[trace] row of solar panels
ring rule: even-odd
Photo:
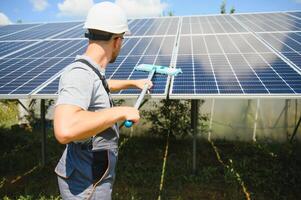
[[[239,33],[252,31],[257,32],[289,31],[301,31],[301,27],[300,12],[289,12],[285,13],[273,13],[251,14],[218,15],[214,16],[194,16],[182,17],[182,21],[181,34],[206,34],[229,33]],[[84,33],[83,22],[66,22],[64,23],[53,23],[31,24],[20,24],[5,26],[0,28],[0,41],[21,40],[37,40],[49,38],[56,39],[79,38],[83,38]],[[180,18],[180,17],[160,17],[162,18],[138,19],[130,21],[131,36],[176,35]]]
[[[152,96],[165,98],[167,94],[172,98],[196,98],[226,96],[253,97],[267,96],[288,97],[299,97],[301,93],[301,32],[301,12],[279,13],[244,14],[207,16],[169,17],[133,20],[129,23],[132,34],[125,39],[120,55],[114,64],[109,65],[106,71],[106,77],[114,79],[130,79],[147,78],[147,73],[134,71],[134,66],[143,63],[181,67],[184,73],[172,79],[161,75],[155,75]],[[21,98],[25,97],[46,98],[54,98],[57,92],[59,79],[64,67],[74,60],[75,56],[83,53],[87,44],[87,40],[83,38],[82,22],[31,24],[11,25],[0,27],[0,98]],[[132,89],[113,95],[123,97],[136,96],[139,91]],[[168,92],[169,81],[171,86]]]

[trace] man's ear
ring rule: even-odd
[[[118,48],[118,47],[119,43],[118,45],[119,41],[120,43],[119,38],[115,39],[113,39],[113,46],[115,49]]]

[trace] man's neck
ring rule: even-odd
[[[96,63],[98,64],[100,68],[105,69],[109,62],[108,56],[106,54],[104,48],[103,48],[100,46],[93,44],[89,44],[87,49],[84,55],[89,57],[90,58]]]

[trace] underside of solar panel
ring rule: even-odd
[[[262,98],[266,97],[277,98],[301,98],[301,12],[250,13],[242,14],[170,17],[164,17],[129,20],[129,26],[132,34],[125,38],[120,54],[115,63],[109,64],[106,69],[106,78],[111,79],[134,79],[147,78],[148,74],[144,72],[135,71],[134,67],[143,63],[160,65],[181,68],[183,73],[175,77],[169,77],[157,74],[153,77],[154,86],[151,92],[152,97],[157,98],[191,99],[212,98]],[[17,24],[13,25],[0,26],[0,98],[56,98],[60,76],[66,66],[74,60],[77,55],[83,54],[88,43],[84,36],[83,22],[66,22],[58,23]],[[131,89],[112,94],[117,98],[127,98],[136,97],[140,91],[136,89]]]

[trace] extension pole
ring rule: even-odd
[[[46,133],[45,116],[45,100],[43,99],[42,98],[40,107],[41,123],[42,134],[41,141],[41,148],[42,162],[41,160],[42,167],[44,167],[46,162]]]
[[[191,126],[193,130],[193,157],[192,164],[193,170],[192,168],[194,175],[196,172],[196,140],[198,129],[198,116],[199,104],[199,100],[191,100]]]

